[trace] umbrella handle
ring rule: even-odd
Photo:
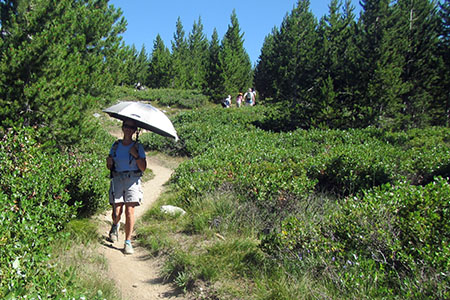
[[[136,144],[139,140],[139,136],[141,129],[142,128],[138,128],[136,134]]]

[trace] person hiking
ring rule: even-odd
[[[253,106],[256,105],[256,91],[253,87],[251,90],[252,90],[253,96]]]
[[[224,99],[223,103],[222,101],[222,106],[225,108],[229,108],[231,105],[231,95],[228,95],[226,99]]]
[[[251,88],[249,88],[247,92],[244,95],[245,105],[249,106],[253,106],[255,102],[254,94]]]
[[[241,107],[242,103],[243,95],[241,92],[237,95],[236,100],[236,105],[237,107]]]
[[[133,135],[137,129],[135,121],[131,120],[125,120],[122,125],[123,139],[115,142],[112,146],[106,161],[107,168],[111,171],[112,178],[109,193],[109,201],[112,206],[112,225],[109,234],[109,239],[113,242],[118,241],[118,236],[120,221],[123,210],[125,210],[125,235],[124,254],[133,254],[134,252],[131,242],[131,236],[135,222],[134,215],[134,208],[142,203],[143,195],[141,184],[141,176],[147,167],[145,151],[142,145],[132,139]]]

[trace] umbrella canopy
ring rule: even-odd
[[[178,138],[175,128],[169,119],[163,112],[149,104],[146,104],[139,102],[124,101],[103,110],[112,117],[122,120],[131,119],[135,121],[138,127],[152,131],[163,136],[174,138],[176,142]]]

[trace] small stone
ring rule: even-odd
[[[161,206],[161,211],[168,214],[172,215],[176,215],[178,214],[182,216],[183,215],[186,213],[182,208],[170,205],[163,205],[165,206]]]

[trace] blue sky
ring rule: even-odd
[[[192,29],[193,24],[200,16],[204,29],[204,33],[209,41],[215,27],[221,41],[230,23],[231,13],[235,8],[241,30],[244,35],[244,46],[253,64],[257,62],[265,37],[272,31],[273,26],[280,26],[285,15],[291,11],[296,4],[297,0],[170,0],[111,0],[110,4],[122,9],[124,16],[128,23],[127,30],[123,35],[124,40],[127,45],[135,45],[139,52],[143,44],[147,53],[151,53],[156,35],[160,34],[166,46],[170,49],[176,27],[177,18],[180,17],[186,36]],[[310,8],[318,19],[328,13],[328,7],[330,0],[312,0]],[[357,17],[360,10],[359,0],[352,0]]]

